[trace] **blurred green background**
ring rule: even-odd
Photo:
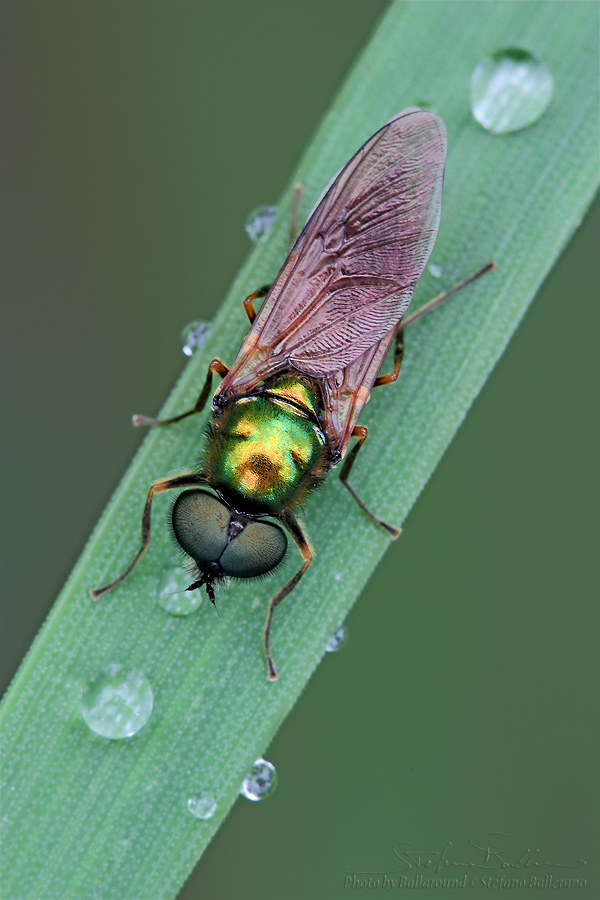
[[[391,849],[402,841],[432,852],[452,841],[452,859],[476,859],[468,839],[489,831],[512,834],[511,851],[540,848],[538,860],[587,866],[556,871],[587,878],[586,896],[598,892],[597,817],[597,523],[598,246],[600,207],[598,201],[552,274],[415,509],[349,619],[350,643],[340,654],[328,656],[266,754],[280,772],[279,791],[265,804],[239,802],[182,893],[183,898],[333,898],[347,896],[345,873],[397,871],[402,865]],[[131,412],[156,412],[184,363],[178,333],[187,320],[210,317],[250,247],[242,225],[250,208],[276,200],[332,96],[386,4],[377,0],[274,2],[36,2],[2,5],[2,448],[3,498],[2,682],[7,685],[140,439],[128,423]]]

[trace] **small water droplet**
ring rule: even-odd
[[[278,781],[277,773],[273,764],[260,757],[254,764],[249,774],[242,783],[240,793],[248,799],[254,801],[259,801],[264,799],[271,795],[277,787]]]
[[[268,205],[264,205],[256,208],[249,213],[244,226],[249,238],[255,243],[266,235],[275,220],[278,211],[276,206]]]
[[[548,67],[527,51],[517,48],[507,48],[481,60],[473,72],[470,87],[472,115],[488,131],[497,134],[520,130],[538,120],[546,109],[553,95],[553,77]]]
[[[197,610],[202,603],[203,597],[199,590],[185,591],[191,582],[191,577],[185,570],[179,567],[164,570],[157,583],[156,594],[157,600],[160,606],[173,616],[186,616]]]
[[[428,271],[434,278],[439,279],[442,275],[442,267],[439,265],[434,263],[430,263],[428,267]]]
[[[325,648],[326,652],[335,652],[343,648],[346,644],[348,640],[348,631],[346,625],[341,625],[328,641]]]
[[[203,347],[206,343],[210,331],[211,323],[201,320],[194,320],[186,325],[182,330],[180,338],[183,352],[186,356],[191,357],[195,351]]]
[[[87,725],[96,733],[106,738],[121,739],[134,735],[144,726],[151,714],[153,706],[153,694],[149,682],[141,671],[127,668],[120,664],[115,663],[104,667],[90,682],[81,697],[81,713]]]
[[[207,791],[202,792],[189,798],[187,802],[187,806],[190,813],[198,819],[207,820],[213,816],[217,808],[217,804],[213,795]]]

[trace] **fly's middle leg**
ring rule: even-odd
[[[313,551],[297,519],[291,512],[282,515],[281,520],[293,538],[302,556],[303,564],[301,568],[278,592],[270,601],[264,633],[264,646],[267,663],[267,680],[272,681],[278,681],[278,675],[270,648],[270,637],[273,614],[274,610],[289,593],[294,589],[313,559]]]
[[[360,507],[370,519],[389,533],[393,540],[400,536],[402,529],[391,526],[375,515],[363,502],[352,487],[347,480],[358,453],[365,441],[368,433],[366,426],[355,426],[351,436],[357,438],[357,442],[349,453],[345,460],[340,473],[340,480],[352,495]],[[390,373],[390,378],[393,374],[394,373]]]
[[[175,423],[191,415],[201,412],[206,404],[208,398],[211,392],[213,373],[217,374],[223,379],[230,369],[218,358],[214,358],[210,363],[204,385],[196,403],[193,408],[179,415],[166,419],[158,419],[135,414],[132,418],[132,422],[134,426],[150,426],[150,427],[167,425]]]

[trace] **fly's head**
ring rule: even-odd
[[[172,524],[174,536],[185,553],[189,555],[196,565],[199,578],[186,589],[191,591],[204,585],[210,600],[214,603],[214,583],[227,577],[242,578],[253,578],[265,575],[277,567],[285,555],[287,547],[287,539],[285,533],[279,525],[247,516],[236,511],[223,500],[204,490],[194,489],[182,492],[175,501],[172,512]]]

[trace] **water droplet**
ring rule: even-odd
[[[183,569],[178,567],[165,570],[159,578],[156,590],[156,595],[159,605],[170,614],[174,616],[186,616],[197,610],[202,603],[203,597],[200,590],[186,591],[192,580],[189,574]]]
[[[428,267],[428,271],[434,278],[439,279],[441,276],[443,271],[441,266],[434,263],[430,263]]]
[[[242,783],[240,793],[248,799],[254,801],[263,800],[272,794],[276,788],[278,783],[278,778],[277,773],[273,764],[260,757],[254,764],[249,774]]]
[[[183,352],[186,356],[191,357],[195,351],[203,347],[206,343],[210,331],[211,323],[201,320],[194,320],[186,325],[182,330],[181,335],[182,348]]]
[[[246,220],[244,227],[250,239],[255,243],[259,241],[262,237],[266,235],[275,220],[278,211],[276,206],[263,205],[258,207],[251,211]]]
[[[81,712],[86,723],[93,731],[102,736],[113,739],[122,739],[136,734],[144,725],[150,716],[153,706],[153,694],[149,682],[141,671],[127,668],[120,664],[115,663],[104,667],[90,682],[81,697]]]
[[[187,802],[187,806],[190,813],[199,819],[206,820],[211,818],[214,814],[217,808],[217,804],[215,799],[211,793],[203,790],[200,794],[190,797]]]
[[[508,48],[483,59],[473,71],[470,88],[472,115],[487,130],[495,134],[499,134],[519,130],[533,123],[544,113],[553,95],[553,77],[547,66],[528,52],[518,48]]]
[[[343,648],[346,644],[348,640],[348,632],[346,626],[342,624],[328,641],[325,648],[326,652],[335,652]]]

